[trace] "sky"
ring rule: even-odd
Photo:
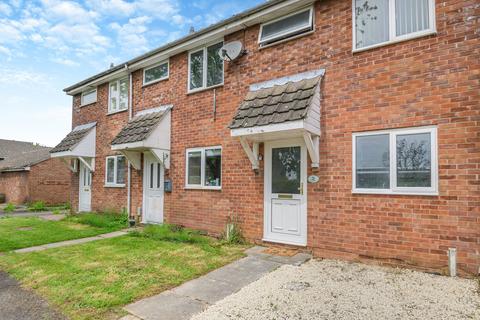
[[[0,0],[0,112],[0,139],[8,139],[33,142],[48,146],[55,146],[71,129],[71,97],[62,92],[64,88],[106,69],[113,63],[118,64],[188,34],[191,26],[198,30],[261,3],[265,0],[228,0],[224,1],[202,0],[97,0],[71,1],[49,0]]]

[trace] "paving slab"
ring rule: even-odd
[[[126,306],[124,309],[134,316],[144,320],[176,320],[189,319],[192,315],[201,311],[213,304],[237,292],[247,285],[255,281],[284,264],[300,263],[310,259],[310,255],[301,253],[291,257],[282,257],[278,259],[273,255],[261,253],[266,248],[257,246],[246,250],[247,257],[243,258],[225,266],[215,270],[203,276],[185,283],[180,286],[149,298],[144,299]]]

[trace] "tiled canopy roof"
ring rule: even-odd
[[[284,84],[249,92],[239,107],[229,127],[232,129],[260,126],[304,119],[306,115],[315,91],[321,80],[321,76],[316,77],[295,82],[289,82]]]
[[[162,110],[164,111],[153,112],[136,116],[131,120],[128,123],[121,131],[113,140],[111,144],[114,145],[137,142],[145,140],[150,134],[163,117],[167,110]]]
[[[5,170],[19,170],[43,161],[50,158],[49,151],[52,148],[36,145],[30,142],[26,142],[0,139],[0,171]]]
[[[82,140],[95,125],[95,123],[94,123],[86,125],[77,127],[71,132],[56,146],[49,152],[51,153],[64,152],[68,151],[72,151],[75,146]]]

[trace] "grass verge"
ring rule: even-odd
[[[141,232],[126,236],[92,242],[75,246],[52,249],[35,253],[19,254],[10,253],[0,257],[0,267],[6,270],[25,285],[35,290],[71,319],[115,319],[122,314],[122,307],[130,302],[153,295],[199,276],[242,257],[246,246],[232,245],[185,230],[175,230],[168,226],[146,227],[145,233]]]
[[[80,215],[71,216],[59,221],[49,221],[36,217],[8,217],[0,219],[0,252],[3,252],[28,247],[67,240],[88,237],[121,229],[126,227],[126,216],[118,214],[98,214],[88,213]]]

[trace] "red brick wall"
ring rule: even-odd
[[[23,171],[21,172],[6,172],[0,173],[0,193],[6,194],[6,202],[16,204],[22,204],[29,200],[28,177],[28,172]]]
[[[249,53],[234,62],[225,64],[225,86],[216,89],[217,101],[217,115],[215,121],[212,114],[213,89],[187,95],[187,53],[170,58],[170,79],[142,88],[142,70],[134,72],[133,112],[165,104],[173,104],[172,119],[172,149],[171,168],[167,174],[173,181],[173,193],[165,195],[165,221],[218,233],[222,231],[229,214],[234,213],[239,216],[245,235],[251,240],[261,240],[263,230],[263,168],[256,176],[237,139],[231,139],[228,125],[250,84],[324,67],[326,73],[322,86],[320,168],[314,172],[321,177],[318,184],[308,186],[308,244],[317,256],[356,259],[378,259],[382,261],[432,268],[444,268],[447,262],[446,250],[450,247],[457,247],[459,268],[475,274],[480,264],[480,191],[479,187],[480,163],[480,84],[478,13],[475,1],[437,1],[436,10],[437,34],[359,53],[352,53],[352,4],[350,0],[318,2],[315,6],[316,32],[307,36],[260,50],[257,43],[258,25],[227,37],[226,41],[240,39]],[[438,125],[439,175],[440,196],[356,195],[351,192],[352,166],[352,132],[424,125]],[[109,143],[128,119],[127,111],[107,117],[107,85],[102,85],[98,92],[99,103],[79,109],[79,96],[74,98],[73,125],[97,121],[97,157],[92,200],[94,209],[126,206],[126,190],[103,188],[105,156],[111,154]],[[222,191],[185,190],[185,149],[192,147],[222,145]],[[141,172],[132,170],[132,212],[141,206]]]
[[[43,201],[48,204],[57,204],[70,202],[70,171],[66,165],[58,159],[49,159],[39,163],[31,167],[31,169],[28,175],[29,197],[29,201]]]

